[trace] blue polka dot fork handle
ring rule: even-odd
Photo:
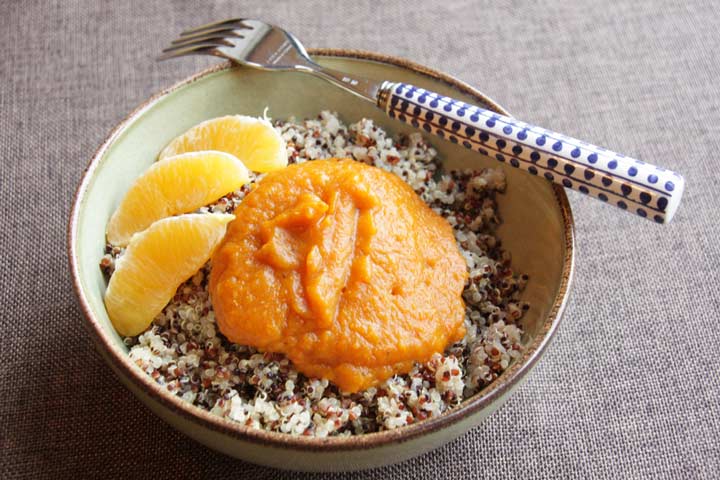
[[[679,174],[558,133],[534,126],[503,115],[407,84],[384,82],[379,89],[377,104],[391,117],[514,167],[539,176],[570,189],[578,191],[625,210],[660,223],[668,223],[672,218],[680,202],[685,180]]]
[[[166,49],[160,60],[190,54],[206,54],[219,56],[247,66],[273,71],[298,71],[313,74],[331,82],[350,92],[376,104],[391,117],[429,133],[570,189],[578,191],[625,210],[660,223],[669,223],[677,209],[684,187],[684,178],[676,173],[561,134],[537,127],[500,114],[404,83],[379,82],[348,73],[326,68],[314,62],[296,37],[279,27],[254,19],[234,18],[201,26],[185,32]]]

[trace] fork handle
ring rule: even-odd
[[[389,116],[432,134],[535,175],[540,175],[550,181],[662,224],[670,221],[679,205],[684,187],[684,178],[676,173],[605,149],[576,139],[528,124],[506,116],[404,83],[384,82],[378,92],[377,103]]]

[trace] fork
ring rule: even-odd
[[[219,56],[242,65],[273,71],[302,71],[318,76],[376,105],[390,117],[534,175],[542,176],[550,181],[662,224],[671,220],[680,202],[685,182],[679,174],[537,126],[402,82],[377,81],[323,67],[314,62],[296,37],[283,29],[255,19],[234,18],[208,24],[183,32],[158,59],[162,60],[190,54],[205,54]]]

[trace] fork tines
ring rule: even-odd
[[[158,59],[158,61],[190,54],[217,54],[217,47],[227,46],[232,47],[233,45],[232,38],[242,39],[245,37],[236,31],[243,30],[253,29],[252,26],[244,23],[245,19],[241,18],[235,18],[207,24],[182,32],[179,38],[172,41],[170,46],[164,49]]]
[[[204,33],[209,33],[212,31],[239,29],[252,29],[253,27],[242,22],[248,19],[240,18],[233,18],[207,24],[181,32],[181,37]]]

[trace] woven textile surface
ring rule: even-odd
[[[456,76],[488,94],[517,117],[681,171],[688,181],[683,203],[671,225],[660,226],[570,192],[577,230],[576,276],[564,319],[554,342],[528,380],[502,408],[463,437],[422,457],[385,469],[328,476],[332,478],[407,478],[416,480],[454,478],[720,478],[720,194],[720,4],[716,1],[452,1],[314,1],[128,2],[2,0],[0,4],[0,301],[4,309],[0,318],[0,478],[321,478],[315,475],[267,469],[228,458],[189,440],[158,419],[121,385],[96,352],[84,328],[68,272],[65,233],[74,190],[89,159],[112,127],[148,96],[218,60],[196,57],[161,64],[153,60],[164,44],[185,27],[233,16],[258,17],[287,27],[309,46],[365,49],[404,57]]]

